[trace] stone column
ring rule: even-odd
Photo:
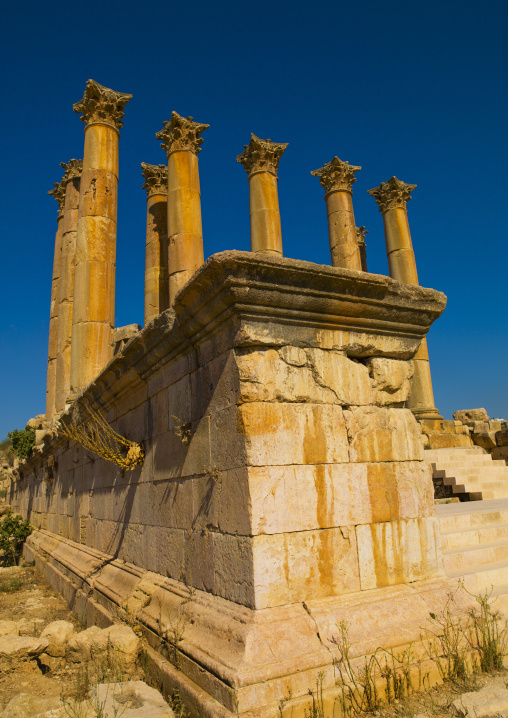
[[[74,111],[83,114],[81,120],[85,122],[85,140],[79,204],[76,246],[75,276],[71,360],[71,391],[74,395],[84,389],[98,374],[113,355],[113,337],[115,298],[116,238],[118,167],[118,140],[125,106],[132,96],[128,94],[115,92],[89,79],[82,100],[73,106]]]
[[[251,140],[242,153],[237,156],[237,161],[243,165],[248,175],[249,188],[250,210],[251,251],[266,254],[282,256],[282,240],[280,215],[277,186],[277,174],[280,158],[289,144],[275,143],[269,139],[263,140],[251,133]]]
[[[164,128],[155,135],[162,142],[161,147],[166,151],[168,160],[167,191],[168,274],[169,294],[169,306],[173,305],[175,296],[180,289],[201,265],[204,260],[199,175],[197,155],[203,142],[201,134],[210,125],[194,122],[192,117],[184,118],[173,111],[171,121],[164,121]]]
[[[168,264],[167,199],[167,168],[164,164],[157,166],[141,163],[142,173],[145,180],[143,187],[147,193],[147,211],[146,236],[144,302],[144,323],[146,324],[169,307]]]
[[[59,183],[54,183],[54,189],[47,193],[54,196],[58,204],[57,230],[55,240],[51,291],[48,354],[47,383],[46,396],[46,420],[50,422],[55,412],[56,388],[56,364],[58,340],[58,317],[62,243],[65,191],[64,180]]]
[[[368,232],[365,228],[365,226],[361,226],[356,228],[357,240],[360,254],[362,271],[368,272],[367,257],[366,242],[365,237]]]
[[[358,245],[352,201],[352,185],[356,181],[355,174],[362,167],[353,166],[335,156],[331,161],[319,169],[312,171],[311,175],[318,177],[325,192],[325,199],[327,211],[332,266],[362,271],[362,266],[360,253]]]
[[[417,186],[392,178],[367,192],[376,200],[383,218],[386,246],[390,277],[403,283],[419,285],[414,252],[409,227],[407,213],[407,203],[411,198],[411,193]],[[424,338],[414,358],[414,372],[411,391],[407,404],[418,419],[442,419],[437,408],[435,407],[426,338]]]
[[[71,159],[68,163],[60,163],[65,172],[62,182],[65,188],[63,229],[62,236],[61,274],[59,292],[59,300],[58,340],[56,364],[56,412],[64,411],[70,392],[71,344],[74,291],[74,275],[80,183],[82,168],[82,160]]]

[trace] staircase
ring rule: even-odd
[[[493,460],[480,446],[471,447],[449,448],[424,450],[425,460],[433,465],[434,478],[443,481],[445,485],[452,485],[452,493],[457,495],[463,500],[460,494],[468,493],[471,500],[485,499],[499,499],[508,498],[508,467],[503,460]]]
[[[503,499],[436,505],[436,513],[440,523],[444,567],[447,575],[451,578],[462,578],[467,589],[474,595],[492,590],[492,596],[497,597],[494,607],[508,614],[508,498]]]

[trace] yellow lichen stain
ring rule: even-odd
[[[322,464],[313,466],[314,478],[314,482],[316,497],[316,515],[317,523],[320,528],[330,528],[333,524],[333,496],[328,496],[328,487],[326,473],[326,466]]]
[[[372,520],[373,524],[390,521],[393,517],[392,499],[390,489],[390,483],[388,477],[389,467],[385,464],[379,463],[377,464],[367,464],[367,479]]]
[[[374,565],[374,569],[376,576],[376,586],[379,588],[384,586],[400,584],[406,581],[403,560],[403,554],[404,550],[403,541],[403,522],[391,522],[371,524],[370,527]]]
[[[321,419],[322,417],[322,411],[320,405],[307,405],[313,417],[309,418],[309,413],[306,412],[303,441],[303,464],[317,464],[326,463],[327,453],[327,448],[324,429]]]
[[[335,594],[334,565],[336,562],[335,551],[336,547],[334,539],[334,532],[329,529],[325,529],[316,534],[319,580],[319,597],[329,596]]]

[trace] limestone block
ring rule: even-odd
[[[500,420],[489,420],[489,427],[490,431],[492,431],[497,432],[502,430],[502,421]]]
[[[240,395],[238,366],[234,351],[229,350],[209,361],[190,374],[192,405],[191,416],[192,420],[198,419],[206,413],[210,414],[236,404]]]
[[[154,480],[182,477],[206,473],[211,468],[210,417],[206,416],[199,421],[189,423],[185,422],[179,423],[170,417],[171,430],[155,438],[153,446],[153,476]]]
[[[0,670],[7,670],[15,668],[18,663],[27,661],[31,659],[35,659],[38,655],[46,650],[49,644],[48,639],[14,635],[5,635],[0,638]]]
[[[47,625],[41,634],[41,638],[47,639],[49,643],[46,652],[49,656],[56,657],[61,657],[65,656],[67,644],[69,640],[75,633],[75,629],[73,624],[64,620],[57,621],[54,621]]]
[[[374,403],[381,406],[391,404],[404,402],[408,399],[411,389],[411,380],[414,370],[414,366],[412,361],[404,361],[379,357],[372,357],[366,361],[375,394],[375,398]]]
[[[475,444],[487,450],[490,450],[496,447],[496,432],[486,430],[486,431],[477,429],[478,426],[482,427],[485,426],[489,427],[487,423],[479,423],[479,422],[475,424],[475,427],[471,437],[474,443]]]
[[[462,410],[458,410],[453,414],[453,418],[458,421],[460,421],[464,424],[472,425],[475,421],[488,422],[489,420],[489,416],[484,408],[478,408],[480,409]]]
[[[273,349],[238,352],[237,359],[241,385],[241,401],[271,401],[329,403],[361,405],[373,403],[374,397],[368,370],[364,365],[347,357],[343,353],[318,349],[304,349],[287,345],[277,350]]]
[[[214,561],[215,537],[218,535],[205,529],[200,531],[192,531],[187,533],[186,538],[185,552],[186,558],[186,574],[184,578],[186,585],[192,586],[197,589],[203,590],[211,593],[215,593],[214,569],[215,559]]]
[[[163,527],[145,527],[142,532],[142,553],[148,569],[163,576],[167,576],[176,580],[182,580],[185,575],[185,563],[187,558],[186,551],[185,534],[182,529],[174,529]]]
[[[381,408],[371,407],[352,407],[344,413],[350,447],[349,454],[351,462],[378,462],[423,460],[423,450],[420,438],[420,429],[411,411],[406,409]]]
[[[253,548],[252,539],[248,537],[216,533],[214,537],[214,576],[215,594],[236,603],[252,608],[256,608],[253,574]]]
[[[361,589],[365,590],[436,577],[443,575],[440,548],[439,524],[435,517],[429,517],[356,526],[360,571]]]
[[[508,429],[501,429],[503,430],[496,431],[495,436],[496,444],[500,447],[504,447],[508,446]]]
[[[248,481],[250,528],[253,535],[300,531],[379,522],[433,515],[433,489],[430,466],[424,462],[393,462],[389,463],[360,463],[308,466],[262,467],[249,467],[247,476],[239,476],[236,484],[227,486],[223,481],[221,488],[221,502],[236,489],[236,496],[231,499],[240,514],[241,495],[239,486]],[[237,524],[229,528],[245,534],[244,527]],[[224,513],[221,505],[220,516]]]
[[[253,537],[252,542],[255,600],[255,608],[263,608],[342,594],[360,590],[358,559],[355,531],[353,527],[327,529],[270,535],[260,535]]]
[[[458,715],[467,718],[481,718],[484,716],[494,716],[503,715],[508,709],[508,690],[506,686],[497,681],[497,683],[486,686],[477,691],[468,692],[461,695],[452,703]]]
[[[106,683],[98,684],[93,688],[91,703],[99,705],[105,716],[121,715],[125,718],[174,718],[174,714],[159,692],[142,681],[128,681],[130,682]]]
[[[508,462],[508,446],[500,446],[502,447],[497,447],[492,450],[492,459],[495,460],[504,460]]]
[[[65,656],[68,663],[85,663],[90,661],[92,650],[95,656],[97,653],[106,651],[108,641],[106,635],[103,630],[96,626],[92,626],[70,638],[68,642]]]
[[[242,437],[244,442],[245,462],[249,465],[265,466],[270,465],[338,463],[348,461],[348,449],[346,428],[342,409],[337,405],[303,404],[272,404],[257,402],[240,405],[237,410],[236,418],[233,413],[230,417],[236,423],[230,426],[230,430],[238,432]]]
[[[5,706],[4,710],[0,712],[0,718],[32,718],[33,715],[36,718],[54,718],[66,718],[66,714],[59,697],[46,698],[30,693],[21,692],[12,698]],[[89,718],[85,715],[84,718]]]
[[[140,639],[134,632],[131,627],[125,624],[115,624],[103,630],[107,638],[108,644],[108,651],[115,656],[128,671],[133,668],[136,662],[140,648]]]

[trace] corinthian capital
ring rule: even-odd
[[[368,230],[366,230],[365,226],[361,226],[356,228],[356,230],[358,245],[363,245],[367,244],[365,238],[367,233],[368,235]]]
[[[333,191],[346,191],[352,193],[352,185],[356,180],[355,173],[362,168],[359,166],[354,166],[345,161],[341,161],[338,157],[334,157],[331,161],[320,168],[311,172],[311,175],[318,177],[322,186],[327,194]]]
[[[142,171],[142,175],[145,180],[143,187],[147,193],[147,197],[157,194],[162,195],[167,193],[168,182],[167,175],[167,166],[163,165],[152,165],[145,163],[141,163]]]
[[[251,139],[249,145],[245,145],[244,151],[236,158],[239,163],[243,165],[248,175],[258,172],[268,172],[276,176],[280,159],[287,147],[289,143],[274,143],[270,139],[262,140],[251,132]]]
[[[184,118],[173,110],[171,120],[162,122],[165,128],[156,133],[156,138],[161,141],[161,146],[166,152],[168,156],[172,153],[178,151],[189,151],[196,155],[200,152],[203,141],[201,134],[204,130],[208,129],[210,125],[194,122],[192,117]]]
[[[47,193],[52,196],[56,199],[58,205],[58,215],[63,216],[64,207],[65,199],[65,190],[66,182],[65,177],[59,182],[54,184],[54,188]]]
[[[64,170],[64,176],[61,182],[66,183],[73,179],[80,178],[82,173],[83,161],[75,159],[71,159],[68,163],[60,163],[60,165]]]
[[[132,98],[132,94],[120,93],[109,89],[90,79],[87,82],[85,92],[83,98],[78,102],[73,105],[74,112],[84,115],[79,119],[87,124],[96,123],[108,124],[118,130],[123,126],[124,107]]]
[[[406,208],[407,203],[411,198],[410,194],[415,189],[417,185],[408,184],[401,181],[394,176],[386,182],[382,183],[377,187],[367,191],[376,201],[379,207],[381,213],[389,209],[400,208]]]

